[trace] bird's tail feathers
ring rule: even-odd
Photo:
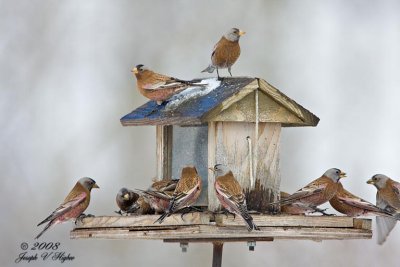
[[[207,68],[200,72],[204,72],[213,73],[215,69],[215,65],[214,67],[211,63]]]
[[[166,212],[160,216],[154,223],[160,222],[158,223],[161,224],[164,220],[164,219],[170,215],[170,213],[168,212]]]
[[[258,226],[253,222],[253,218],[249,215],[247,213],[248,217],[243,217],[243,218],[245,221],[246,222],[248,231],[256,230],[260,230]]]
[[[382,217],[378,216],[376,217],[377,229],[377,238],[378,244],[382,245],[386,240],[386,239],[392,230],[395,226],[397,221],[396,219],[387,217]]]
[[[43,234],[45,232],[46,232],[53,223],[52,221],[48,223],[44,228],[35,238],[35,239],[39,239]]]

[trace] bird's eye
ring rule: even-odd
[[[336,173],[339,174],[341,172],[338,170],[336,170]]]

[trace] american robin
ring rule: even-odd
[[[38,239],[50,226],[58,224],[65,222],[69,220],[75,220],[82,215],[89,205],[91,189],[94,188],[99,188],[95,181],[92,178],[84,177],[79,180],[64,200],[62,204],[49,216],[37,225],[37,227],[47,222],[48,223],[41,232],[37,235],[35,239]]]
[[[195,167],[188,166],[183,168],[182,171],[181,176],[177,184],[171,199],[169,203],[169,206],[165,213],[158,218],[156,222],[162,223],[165,218],[176,212],[185,208],[190,208],[196,201],[201,194],[202,182],[201,178],[198,173]]]
[[[240,48],[239,41],[240,37],[246,33],[236,28],[232,28],[221,37],[221,38],[215,45],[211,55],[211,64],[205,69],[201,72],[205,72],[212,73],[216,68],[217,72],[218,79],[220,79],[218,69],[227,68],[230,75],[232,76],[231,71],[232,66],[240,56]]]
[[[232,172],[225,166],[220,164],[216,164],[213,168],[210,168],[215,174],[217,176],[215,180],[214,187],[215,188],[217,197],[223,207],[231,213],[236,214],[242,217],[245,222],[247,226],[248,231],[256,230],[260,230],[253,221],[253,219],[247,210],[246,199],[245,195],[239,183],[235,178]]]
[[[382,174],[377,174],[367,181],[368,184],[372,184],[377,188],[376,203],[377,206],[382,209],[390,212],[394,212],[398,213],[400,208],[400,183],[393,180],[387,176]],[[395,227],[397,220],[392,218],[382,217],[376,217],[378,236],[378,243],[383,244],[393,228]]]
[[[137,86],[140,93],[147,98],[156,101],[159,106],[165,101],[175,94],[184,90],[192,86],[203,87],[203,85],[196,84],[189,81],[182,80],[172,77],[157,73],[153,71],[148,69],[143,65],[139,63],[132,71],[137,79]]]

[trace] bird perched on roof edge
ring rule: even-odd
[[[211,64],[205,69],[201,72],[205,72],[212,73],[216,68],[217,72],[218,79],[220,79],[218,69],[227,68],[230,75],[232,76],[231,71],[232,66],[240,56],[240,48],[239,41],[240,37],[244,35],[245,32],[236,28],[232,28],[222,36],[220,40],[216,43],[213,49],[211,56]]]
[[[285,205],[292,204],[296,204],[313,209],[322,204],[330,200],[334,196],[337,191],[339,187],[338,183],[341,178],[346,177],[346,174],[340,170],[336,168],[331,168],[324,173],[321,177],[316,179],[286,198],[280,200],[276,202],[270,203],[270,205],[276,204]]]
[[[178,211],[185,208],[191,208],[191,205],[193,205],[201,194],[202,184],[202,180],[197,171],[195,167],[188,166],[183,168],[182,171],[181,176],[177,184],[169,204],[169,206],[165,213],[158,218],[155,222],[159,222],[161,224],[165,218]]]
[[[67,196],[61,205],[50,215],[36,226],[39,226],[47,222],[48,223],[41,232],[37,235],[35,239],[38,239],[44,232],[48,230],[50,226],[62,223],[72,219],[77,219],[87,208],[90,202],[90,194],[92,188],[99,188],[95,181],[88,177],[84,177],[79,180]]]
[[[116,202],[120,210],[115,212],[121,215],[124,213],[128,214],[130,213],[134,213],[139,207],[137,203],[136,203],[139,197],[139,194],[138,194],[133,191],[123,187],[119,191],[116,196]]]
[[[217,197],[223,207],[231,213],[236,214],[242,217],[246,224],[248,231],[256,230],[260,230],[254,222],[252,216],[248,212],[246,202],[246,197],[239,183],[235,178],[231,170],[230,170],[225,166],[221,164],[217,164],[212,168],[208,168],[213,171],[217,177],[216,176],[214,186],[216,193]]]
[[[204,85],[199,84],[188,81],[182,80],[172,77],[157,73],[153,71],[148,69],[144,65],[140,64],[131,70],[137,78],[137,86],[140,93],[147,98],[156,101],[159,106],[165,101],[175,94],[180,92],[192,86],[203,87]]]
[[[400,209],[400,183],[393,180],[387,176],[382,174],[377,174],[367,181],[368,184],[372,184],[377,188],[376,201],[376,205],[380,208],[387,211],[399,213]],[[376,217],[377,226],[378,234],[378,244],[383,244],[393,228],[395,227],[397,220],[392,218],[382,217]]]

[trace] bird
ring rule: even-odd
[[[377,207],[389,212],[394,213],[398,213],[400,208],[400,183],[393,180],[387,176],[382,174],[376,174],[366,182],[373,185],[377,188],[376,203]],[[377,237],[378,244],[383,244],[386,240],[392,229],[395,227],[397,220],[392,218],[382,217],[376,217],[378,235],[378,239]]]
[[[246,202],[246,197],[244,193],[242,188],[239,183],[235,178],[231,170],[228,169],[227,166],[221,164],[217,164],[212,168],[208,168],[214,172],[216,177],[214,185],[217,197],[221,204],[227,211],[231,213],[236,214],[242,217],[246,224],[248,231],[256,230],[260,230],[254,222],[252,216],[248,212]]]
[[[151,186],[147,190],[143,190],[137,189],[137,190],[148,202],[152,209],[154,209],[156,214],[164,213],[168,209],[169,205],[171,199],[177,184],[178,179],[161,179],[163,180],[153,182]]]
[[[282,206],[281,207],[281,213],[284,213],[294,215],[304,215],[318,212],[322,214],[327,215],[325,212],[325,209],[320,209],[316,207],[312,207],[305,205],[300,202],[296,202],[298,203],[289,204]],[[289,197],[290,195],[289,193],[282,191],[280,193],[280,198],[283,199]]]
[[[204,85],[192,82],[179,79],[161,74],[155,72],[147,68],[143,64],[139,64],[134,68],[132,70],[137,80],[137,87],[140,93],[148,99],[156,101],[158,105],[160,105],[174,95],[192,86],[204,87]]]
[[[154,222],[158,222],[161,224],[165,218],[176,212],[185,208],[193,208],[192,206],[197,200],[201,193],[202,185],[202,180],[197,171],[196,167],[192,166],[187,166],[182,169],[181,176],[177,184],[169,204],[168,209]]]
[[[344,189],[343,185],[339,181],[339,187],[334,197],[329,200],[332,207],[337,211],[341,213],[352,217],[356,217],[364,215],[368,216],[372,214],[380,216],[390,217],[396,219],[395,214],[384,209],[382,209],[363,199],[355,195]]]
[[[41,232],[37,235],[35,239],[38,239],[46,231],[53,225],[59,224],[65,222],[69,220],[75,220],[82,215],[87,208],[90,202],[90,196],[92,188],[99,188],[99,187],[94,180],[88,177],[83,177],[78,181],[70,192],[59,207],[52,212],[47,218],[40,222],[37,226],[41,225],[48,222],[48,223]]]
[[[135,192],[124,187],[119,190],[119,191],[116,196],[116,201],[117,205],[120,209],[121,210],[115,212],[121,215],[124,213],[126,214],[133,213],[139,208],[137,201],[139,197],[139,194],[135,193]]]
[[[286,205],[291,204],[299,205],[305,208],[316,209],[319,205],[323,204],[331,199],[335,194],[339,187],[338,183],[341,178],[346,177],[346,174],[339,169],[335,168],[331,168],[326,171],[321,177],[316,179],[291,195],[276,202],[270,203],[270,205],[276,204],[280,204],[282,206]]]
[[[241,52],[239,42],[240,37],[247,33],[237,28],[233,28],[228,30],[215,45],[212,52],[211,57],[211,64],[205,69],[201,72],[205,72],[212,73],[216,68],[218,80],[220,80],[218,69],[227,68],[230,75],[232,76],[231,71],[231,67],[236,61],[239,57]]]
[[[137,204],[138,208],[134,213],[137,215],[141,215],[154,214],[155,212],[153,208],[152,208],[147,200],[147,199],[142,196],[140,196],[137,201]]]

